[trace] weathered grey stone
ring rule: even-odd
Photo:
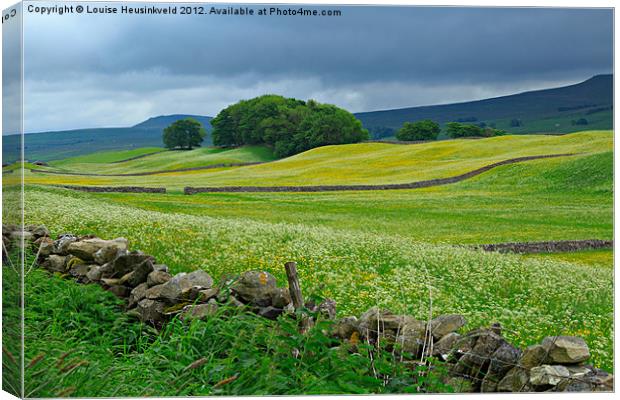
[[[27,245],[35,239],[34,235],[30,232],[26,231],[22,231],[18,230],[19,231],[15,231],[11,232],[10,236],[10,240],[20,246],[23,238],[24,245]]]
[[[200,302],[206,302],[217,297],[219,293],[219,289],[216,287],[213,288],[200,290],[199,289],[198,295],[196,300]]]
[[[492,357],[495,352],[505,341],[501,336],[489,329],[480,329],[471,332],[461,338],[455,345],[455,351],[462,353],[461,358],[457,357],[458,361],[452,370],[458,375],[464,375],[476,377],[479,376],[482,378],[486,372],[483,367],[489,364]]]
[[[34,244],[38,246],[38,250],[37,251],[40,257],[44,258],[49,256],[53,251],[54,246],[54,242],[51,238],[47,237],[41,237],[34,242]]]
[[[139,265],[148,259],[154,261],[152,256],[143,253],[138,251],[126,252],[128,251],[120,251],[118,257],[111,262],[104,265],[102,269],[104,278],[119,278],[134,270]]]
[[[101,249],[105,247],[114,247],[118,250],[126,250],[128,245],[127,239],[123,238],[119,238],[112,240],[105,240],[98,238],[92,238],[73,242],[67,246],[67,250],[69,253],[86,261],[95,261],[94,255]]]
[[[67,256],[64,256],[53,254],[47,258],[46,262],[43,263],[43,267],[53,272],[57,272],[64,273],[66,270],[66,262]]]
[[[180,316],[180,319],[185,320],[204,319],[217,313],[218,307],[217,303],[213,302],[212,303],[192,305],[185,306]]]
[[[169,273],[169,269],[167,265],[163,264],[154,264],[153,267],[154,267],[154,271],[160,271],[164,272]]]
[[[542,347],[547,351],[548,355],[546,361],[548,363],[571,364],[579,363],[587,360],[590,356],[589,349],[585,341],[581,337],[565,336],[546,337],[542,343]]]
[[[363,338],[377,339],[378,334],[392,339],[407,326],[417,331],[426,329],[426,322],[419,321],[412,317],[407,315],[395,315],[390,311],[376,307],[372,307],[361,316],[359,320],[359,331]]]
[[[61,236],[60,234],[55,242],[54,240],[53,253],[61,255],[67,255],[67,247],[72,243],[78,240],[74,235],[70,234],[62,234]]]
[[[129,296],[130,294],[131,289],[126,286],[122,285],[111,285],[107,290],[109,291],[115,295],[120,298],[125,298]]]
[[[261,307],[258,312],[258,315],[268,319],[275,320],[283,313],[283,309],[281,308],[277,308],[272,306],[268,306],[266,307]]]
[[[145,259],[142,263],[138,264],[134,270],[132,271],[131,275],[127,281],[127,284],[131,287],[135,287],[142,283],[146,282],[149,275],[153,270],[153,265],[151,259]]]
[[[329,299],[325,299],[319,304],[318,309],[319,313],[324,317],[331,320],[335,319],[336,315],[336,302],[332,299],[327,298]]]
[[[90,265],[80,264],[74,264],[69,270],[69,274],[74,277],[79,279],[77,280],[85,281],[88,273],[89,272],[91,267]]]
[[[344,340],[349,340],[355,332],[359,335],[358,327],[359,323],[355,316],[349,316],[344,318],[339,319],[334,325],[332,329],[332,334],[337,337]]]
[[[203,270],[198,270],[190,273],[181,273],[176,275],[164,284],[151,287],[147,292],[147,298],[159,299],[169,304],[175,304],[187,300],[187,295],[192,288],[205,289],[211,288],[213,281],[211,277]],[[184,292],[186,295],[184,298]]]
[[[271,303],[274,307],[279,308],[283,308],[287,306],[287,305],[291,303],[291,297],[288,288],[274,288],[271,294]]]
[[[144,322],[149,322],[154,325],[159,326],[167,318],[164,314],[164,310],[166,307],[165,303],[159,301],[148,299],[144,299],[140,301],[139,300],[137,310],[141,316],[141,320]]]
[[[496,392],[498,384],[506,374],[509,371],[516,365],[521,354],[519,350],[507,342],[503,341],[497,349],[490,357],[490,361],[485,373],[482,384],[481,389],[484,392]]]
[[[450,332],[441,338],[433,344],[433,350],[431,355],[435,357],[439,357],[445,361],[448,357],[453,347],[461,337],[458,333]]]
[[[32,233],[35,238],[47,237],[51,236],[49,231],[45,225],[39,225],[37,226],[30,227],[29,231]]]
[[[526,369],[530,369],[534,367],[542,365],[545,361],[546,356],[547,352],[543,346],[539,345],[532,345],[527,347],[520,358],[519,363],[522,367]]]
[[[135,307],[138,303],[146,297],[146,294],[148,287],[147,283],[142,283],[134,288],[130,293],[127,308],[131,308]]]
[[[231,285],[231,290],[235,296],[244,302],[259,306],[268,306],[271,302],[272,293],[276,288],[276,280],[270,273],[263,271],[249,271],[242,274],[237,281]]]
[[[509,371],[508,371],[504,377],[497,386],[496,391],[499,392],[526,392],[531,390],[529,383],[529,378],[528,374],[526,370],[520,367],[514,367]]]
[[[172,277],[170,274],[164,271],[160,270],[154,270],[148,275],[147,279],[147,283],[149,287],[160,285],[165,283],[169,281]]]
[[[101,266],[97,265],[92,265],[89,271],[86,276],[90,282],[96,282],[100,280],[101,278]]]
[[[94,254],[93,258],[96,263],[102,265],[112,261],[115,259],[121,250],[116,246],[112,245],[112,246],[108,245],[97,250]]]
[[[530,384],[533,386],[554,386],[560,383],[562,380],[570,377],[570,373],[566,367],[561,365],[544,365],[535,367],[530,370]]]
[[[466,324],[465,318],[461,315],[455,314],[449,314],[447,315],[441,315],[431,321],[431,332],[434,338],[438,339],[448,334],[449,333],[454,332]]]

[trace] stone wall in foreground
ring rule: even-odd
[[[402,355],[404,361],[421,362],[430,356],[446,365],[449,372],[447,382],[459,391],[490,392],[613,391],[613,375],[586,364],[590,356],[588,346],[582,338],[570,336],[554,336],[546,338],[540,343],[521,350],[504,339],[500,324],[492,324],[488,327],[465,331],[466,319],[461,314],[441,315],[429,321],[418,320],[411,316],[394,314],[388,310],[373,307],[360,316],[337,317],[335,301],[328,299],[319,304],[306,303],[304,309],[310,312],[302,321],[303,326],[311,325],[315,317],[334,321],[331,330],[324,333],[354,346],[360,341],[373,345],[386,343]],[[44,226],[28,226],[23,230],[15,226],[3,225],[3,245],[9,250],[23,242],[36,253],[40,267],[82,284],[96,284],[126,301],[127,312],[144,322],[159,328],[169,320],[175,317],[185,321],[210,318],[220,307],[239,307],[272,320],[282,317],[297,318],[289,289],[277,286],[275,277],[264,271],[249,271],[237,276],[227,276],[217,282],[206,272],[202,270],[171,275],[166,265],[158,263],[155,257],[139,251],[131,250],[127,239],[121,238],[106,240],[90,235],[80,237],[66,232],[53,238]],[[3,259],[8,255],[3,250]]]

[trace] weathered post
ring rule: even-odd
[[[287,275],[289,287],[289,291],[291,298],[295,311],[299,311],[304,308],[304,304],[303,297],[297,273],[297,266],[296,262],[287,262],[285,265],[285,270]],[[301,320],[301,329],[302,333],[307,331],[311,323],[311,322],[308,316],[304,315]]]
[[[304,305],[303,297],[297,273],[296,262],[288,262],[285,264],[285,268],[288,280],[289,290],[293,305],[296,311],[302,309]]]

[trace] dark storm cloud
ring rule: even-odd
[[[190,112],[212,114],[239,97],[271,92],[332,102],[356,111],[408,106],[484,97],[581,80],[593,74],[612,72],[612,14],[610,10],[437,8],[405,7],[327,7],[342,9],[342,17],[125,16],[28,16],[26,23],[26,81],[34,107],[41,107],[53,96],[61,96],[66,107],[54,104],[55,117],[43,118],[55,128],[63,126],[63,113],[80,103],[81,109],[71,111],[85,124],[85,115],[90,115],[89,126],[105,123],[112,125],[131,119],[136,122],[147,113]],[[34,129],[44,128],[40,120],[30,122]],[[105,119],[97,116],[105,110],[114,114]],[[112,107],[115,100],[127,107]],[[177,109],[181,105],[192,110]]]

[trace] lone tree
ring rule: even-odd
[[[506,134],[506,132],[502,130],[497,129],[490,127],[483,128],[477,125],[466,124],[462,124],[457,122],[451,122],[446,124],[446,131],[449,137],[453,138],[472,137],[485,137],[502,136]]]
[[[163,141],[166,148],[171,149],[177,148],[190,150],[194,147],[200,147],[207,133],[201,123],[191,118],[187,118],[176,121],[164,129],[163,134]]]
[[[396,134],[396,139],[403,141],[413,141],[436,140],[440,132],[440,126],[436,122],[429,120],[423,120],[415,122],[405,122],[400,130]]]

